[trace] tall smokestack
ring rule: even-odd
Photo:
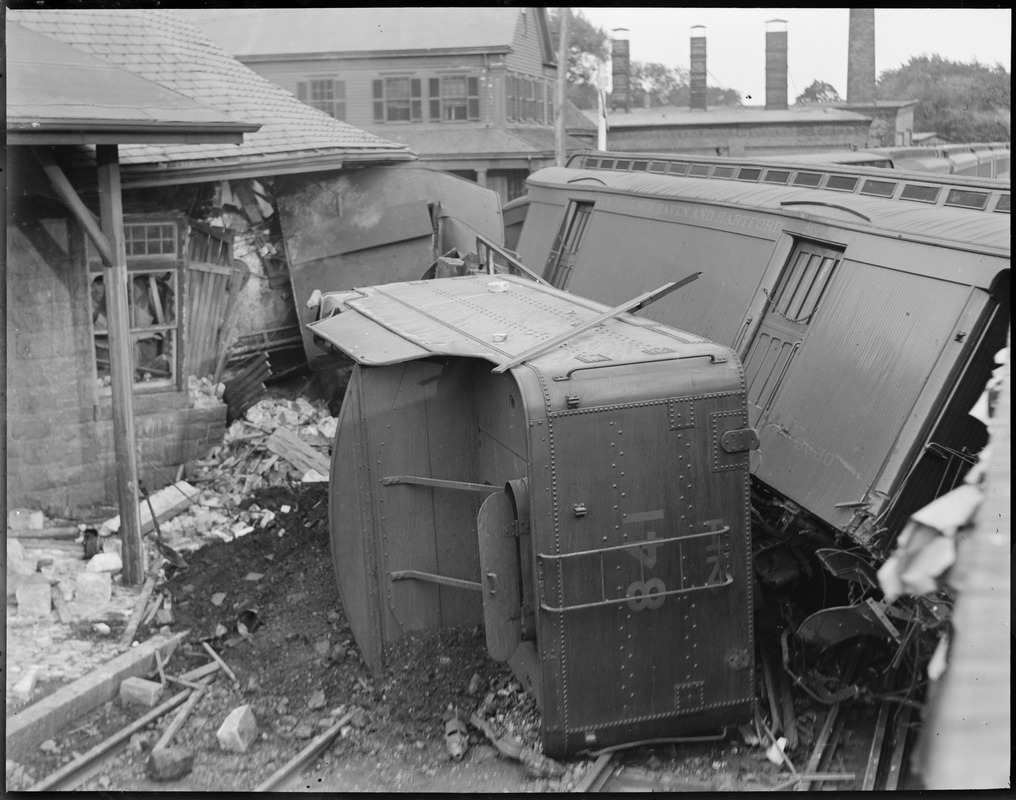
[[[705,27],[701,25],[696,25],[691,27],[690,50],[690,110],[707,110],[707,102],[706,95],[707,87],[706,44]]]
[[[774,19],[767,21],[766,42],[766,110],[788,110],[788,103],[787,77],[788,73],[788,43],[787,24],[785,20]]]
[[[613,38],[611,55],[612,61],[612,79],[611,102],[612,109],[624,108],[625,112],[629,112],[631,100],[630,77],[630,57],[629,42],[627,37],[628,29],[624,28],[617,28],[612,31]]]
[[[876,76],[875,69],[875,38],[874,9],[853,9],[849,9],[849,29],[847,99],[847,103],[873,103],[875,99]]]

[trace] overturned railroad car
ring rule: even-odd
[[[831,165],[592,152],[573,159],[568,167],[543,169],[529,178],[526,214],[514,248],[524,262],[558,288],[608,304],[686,272],[701,271],[700,280],[649,308],[645,315],[734,348],[744,363],[751,425],[757,428],[762,445],[751,466],[761,498],[758,511],[771,528],[845,534],[875,555],[885,554],[906,517],[958,483],[986,441],[984,425],[967,415],[993,368],[992,356],[1004,346],[1009,325],[1010,195],[1008,182]]]
[[[674,287],[669,285],[611,309],[524,277],[474,273],[464,276],[384,285],[325,295],[311,330],[316,340],[356,361],[341,412],[333,453],[330,502],[332,546],[343,605],[365,660],[374,672],[382,667],[386,647],[406,633],[441,626],[483,624],[490,656],[507,662],[542,709],[544,750],[554,756],[626,742],[715,731],[750,719],[754,690],[748,455],[758,441],[748,422],[744,377],[736,354],[722,346],[632,314]]]

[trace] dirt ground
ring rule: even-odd
[[[341,608],[329,550],[326,484],[300,484],[257,491],[248,501],[276,513],[274,522],[232,542],[213,542],[186,556],[187,569],[168,571],[167,582],[173,599],[174,631],[191,630],[191,636],[167,664],[167,672],[176,676],[210,661],[200,642],[208,642],[237,675],[236,686],[221,671],[173,742],[195,753],[193,771],[178,781],[156,783],[145,774],[149,750],[172,717],[171,713],[139,734],[79,788],[104,791],[250,791],[257,787],[342,716],[354,712],[342,732],[309,768],[278,788],[292,791],[542,792],[572,788],[593,762],[580,756],[565,762],[566,774],[558,779],[529,778],[520,762],[502,757],[476,728],[469,727],[469,749],[460,761],[450,757],[444,741],[445,722],[455,711],[464,721],[484,703],[484,717],[531,745],[538,745],[540,720],[534,701],[521,690],[506,666],[487,657],[482,628],[450,629],[405,638],[394,647],[382,677],[375,682],[361,658]],[[747,748],[736,736],[723,742],[627,752],[622,762],[662,781],[681,777],[699,787],[731,789],[775,784],[781,769],[768,762],[760,748]],[[140,711],[113,700],[77,722],[72,730],[30,754],[19,754],[19,770],[9,789],[27,788],[139,717]],[[248,703],[258,721],[259,736],[245,754],[225,752],[215,735],[227,713]],[[140,629],[140,640],[154,632]]]

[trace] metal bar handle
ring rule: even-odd
[[[541,610],[556,613],[608,606],[631,602],[637,598],[627,597],[617,598],[569,606],[555,607],[547,605],[542,599],[540,604]],[[733,583],[733,577],[728,574],[722,582],[687,588],[670,590],[651,595],[652,599],[713,589],[718,589]]]
[[[708,536],[716,536],[730,532],[730,526],[724,526],[715,530],[663,539],[651,539],[607,547],[561,554],[537,554],[537,559],[552,560],[563,559],[642,547],[647,546],[657,546],[674,542],[691,540]]]

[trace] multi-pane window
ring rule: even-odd
[[[298,82],[298,99],[328,114],[336,119],[345,120],[346,116],[346,97],[345,82],[329,78],[325,79],[314,79]]]
[[[479,121],[479,78],[460,75],[429,78],[429,117],[431,121]]]
[[[420,79],[405,77],[397,77],[373,80],[374,122],[422,121],[422,83]]]
[[[175,222],[124,222],[124,230],[128,275],[128,320],[134,365],[133,382],[141,385],[176,387],[179,375],[179,322],[180,227]],[[100,259],[90,256],[90,310],[92,319],[97,376],[102,385],[110,385],[110,358],[107,295]]]
[[[547,79],[508,73],[506,77],[506,116],[511,121],[525,121],[545,123],[553,122],[555,115],[553,82]]]

